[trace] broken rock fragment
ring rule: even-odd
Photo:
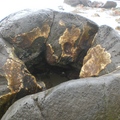
[[[105,25],[101,25],[99,29],[94,38],[92,46],[88,51],[86,56],[85,57],[83,61],[83,65],[80,72],[80,77],[100,76],[112,72],[117,69],[120,65],[120,54],[119,56],[120,50],[119,51],[120,41],[120,35],[114,30],[110,27]]]
[[[80,73],[80,77],[87,77],[94,76],[98,76],[101,70],[103,70],[110,62],[111,64],[111,57],[110,52],[109,54],[106,50],[105,52],[105,48],[103,48],[99,45],[97,45],[94,47],[89,49],[86,56],[85,57],[83,61],[83,65]]]

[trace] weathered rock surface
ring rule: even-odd
[[[43,58],[43,57],[44,56],[38,56],[43,52],[46,52],[46,59],[49,64],[53,65],[62,64],[66,64],[65,61],[67,61],[67,64],[72,63],[70,62],[82,61],[82,58],[80,61],[80,56],[78,59],[79,54],[83,53],[83,56],[85,56],[87,50],[91,47],[91,43],[95,34],[98,30],[98,26],[93,22],[81,16],[69,13],[53,11],[54,10],[47,9],[49,10],[40,10],[34,11],[28,10],[24,10],[20,12],[11,15],[4,19],[0,24],[0,32],[3,38],[14,46],[16,55],[24,62],[27,64],[27,62],[29,62],[29,66],[32,65],[32,61],[33,61],[35,65],[35,58],[39,57],[39,60],[36,60],[36,61],[40,63],[41,61],[40,57]],[[70,41],[68,40],[71,39]]]
[[[119,120],[120,114],[120,86],[120,73],[119,64],[120,50],[119,52],[120,36],[113,29],[107,26],[101,26],[98,31],[98,26],[93,22],[81,16],[74,14],[56,11],[48,9],[49,10],[24,10],[17,13],[11,15],[7,17],[0,22],[0,56],[1,60],[0,65],[0,117],[5,113],[2,119],[3,120],[17,120],[21,119],[34,120],[81,120]],[[88,76],[80,76],[81,77],[89,77],[91,78],[83,78],[67,82],[53,88],[52,87],[62,82],[72,79],[78,78],[79,76],[79,72],[87,72],[91,74]],[[44,86],[44,82],[48,88],[46,89],[51,88],[43,92],[35,94],[34,93],[38,92],[42,90],[42,85]],[[46,82],[51,79],[54,84],[53,86]],[[30,94],[34,94],[24,98],[20,100],[19,99]],[[95,76],[97,75],[100,77],[90,77],[91,76]],[[9,109],[7,108],[12,104],[13,104]],[[81,67],[86,68],[81,70]],[[37,83],[43,83],[40,85]],[[17,100],[18,100],[15,104],[14,102]],[[61,80],[61,82],[57,82]],[[6,113],[5,112],[8,109]]]
[[[4,114],[7,109],[14,101],[19,99],[20,98],[25,96],[26,95],[38,92],[42,90],[40,86],[36,82],[36,81],[35,77],[31,75],[22,61],[18,59],[14,53],[14,50],[12,46],[7,43],[4,39],[0,38],[0,60],[1,58],[0,65],[0,89],[0,117]]]
[[[120,65],[120,60],[119,62],[120,56],[120,48],[119,50],[120,42],[120,36],[115,30],[108,26],[104,25],[100,27],[98,32],[95,37],[94,40],[93,46],[97,46],[95,45],[99,44],[108,51],[111,55],[111,59],[115,66],[115,68],[119,67]]]
[[[114,30],[111,27],[104,25],[100,27],[97,33],[94,38],[92,47],[91,47],[87,53],[87,54],[84,59],[83,63],[83,67],[82,67],[80,75],[81,77],[96,76],[107,74],[117,69],[120,65],[120,48],[119,50],[120,42],[120,35]],[[100,50],[98,46],[102,47],[101,48]],[[93,49],[93,50],[91,53],[90,51]],[[103,51],[104,49],[104,53]]]
[[[50,77],[59,80],[59,78],[65,79],[61,81],[67,81],[65,80],[79,78],[79,72],[81,68],[84,56],[85,56],[89,48],[91,47],[93,39],[95,35],[98,30],[98,25],[84,17],[77,15],[69,13],[61,12],[48,9],[46,10],[25,10],[12,14],[8,16],[0,22],[0,33],[1,37],[0,42],[1,46],[0,47],[1,51],[0,52],[1,61],[0,66],[0,74],[7,82],[7,86],[5,81],[3,85],[1,82],[1,87],[6,86],[5,91],[1,90],[0,103],[0,118],[10,105],[21,97],[38,92],[42,90],[45,82],[47,88],[53,87],[45,80],[48,75],[47,79],[49,82]],[[35,81],[39,79],[40,81],[40,85]],[[55,82],[57,84],[61,82]],[[65,77],[60,77],[63,75]],[[44,80],[41,80],[42,77]],[[58,75],[56,78],[56,74]]]
[[[73,14],[54,11],[52,10],[41,10],[33,11],[29,10],[25,10],[11,15],[1,21],[0,27],[0,31],[3,38],[7,41],[14,46],[16,55],[26,64],[28,69],[33,73],[34,73],[33,68],[43,72],[43,71],[47,72],[49,68],[45,69],[42,69],[47,67],[44,67],[50,65],[59,66],[63,66],[64,67],[66,71],[68,71],[72,70],[72,72],[76,71],[77,72],[73,75],[79,76],[79,71],[81,67],[83,59],[83,58],[86,54],[87,51],[91,46],[92,41],[94,36],[98,29],[98,26],[93,22],[81,16]],[[64,72],[64,70],[61,71]],[[65,73],[68,74],[70,73]]]
[[[29,120],[80,120],[119,120],[120,114],[120,74],[119,76],[120,71],[119,69],[111,73],[100,77],[82,78],[84,79],[73,80],[62,84],[44,92],[28,96],[20,100],[19,100],[10,107],[3,117],[2,120],[22,120],[20,119]]]

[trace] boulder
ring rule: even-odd
[[[75,63],[77,59],[77,61],[83,61],[81,56],[81,60],[79,54],[83,53],[82,54],[82,56],[86,56],[85,55],[87,50],[91,47],[91,43],[93,39],[94,36],[98,30],[98,25],[95,23],[83,17],[76,14],[54,11],[49,9],[47,10],[24,10],[17,13],[11,15],[2,20],[0,24],[0,32],[3,38],[8,42],[13,45],[15,49],[15,53],[18,57],[20,59],[26,64],[30,67],[34,64],[40,63],[43,60],[41,55],[46,54],[45,58],[50,65],[64,65],[71,63]],[[34,58],[38,58],[39,56],[39,60]],[[54,36],[55,32],[57,34]],[[86,41],[85,45],[84,41]]]
[[[0,55],[1,60],[0,65],[1,84],[0,99],[0,118],[3,115],[10,105],[14,103],[17,100],[27,95],[42,91],[43,89],[47,89],[56,85],[64,81],[72,79],[79,78],[79,72],[81,68],[83,59],[86,54],[88,49],[91,47],[93,39],[95,35],[98,30],[98,25],[90,20],[81,16],[75,14],[57,11],[49,9],[37,9],[33,10],[23,10],[12,14],[3,19],[0,23]],[[5,91],[3,93],[3,86],[4,88]],[[5,80],[6,82],[1,82]]]
[[[89,6],[89,1],[91,0],[64,0],[64,4],[65,3],[72,6],[76,6],[80,4],[83,4],[85,6]]]
[[[108,8],[106,9],[111,8],[115,8],[117,5],[117,3],[113,1],[108,1],[101,7],[104,8]]]
[[[80,0],[64,0],[64,4],[65,3],[72,6],[76,6],[80,4]]]
[[[22,120],[20,119],[29,120],[88,120],[119,120],[120,112],[120,77],[119,72],[120,74],[120,69],[118,69],[112,73],[103,76],[97,77],[85,78],[69,81],[61,84],[55,87],[43,92],[28,96],[21,99],[16,102],[10,107],[1,120]]]
[[[24,10],[10,15],[3,19],[0,23],[0,56],[1,60],[0,65],[0,119],[5,120],[17,120],[21,119],[34,120],[68,120],[66,119],[75,120],[108,120],[112,119],[118,120],[120,111],[120,88],[120,79],[119,56],[120,37],[118,33],[114,30],[108,26],[101,26],[99,29],[97,24],[88,19],[78,15],[70,13],[51,10],[50,9],[40,10]],[[25,96],[25,98],[19,99]],[[61,82],[65,82],[61,84]]]

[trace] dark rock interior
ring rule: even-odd
[[[55,86],[63,82],[73,79],[77,79],[79,78],[79,74],[80,70],[75,68],[70,65],[69,64],[61,67],[62,66],[49,65],[49,62],[48,64],[46,60],[43,56],[43,60],[37,63],[36,62],[34,59],[32,66],[29,67],[29,63],[26,64],[27,68],[30,72],[33,76],[34,75],[38,83],[42,86],[43,86],[44,91],[45,90]],[[35,58],[39,60],[41,58],[37,57],[39,58]]]

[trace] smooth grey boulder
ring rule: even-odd
[[[96,77],[86,78],[74,80],[60,84],[60,85],[46,91],[32,95],[23,98],[14,103],[8,110],[5,114],[1,120],[34,120],[85,120],[119,120],[120,118],[120,77],[119,72],[120,74],[120,68],[112,73],[100,77]]]
[[[108,8],[106,9],[111,8],[115,8],[117,5],[117,3],[113,1],[108,1],[101,7],[104,8]]]
[[[89,5],[89,1],[91,0],[64,0],[64,4],[65,3],[72,6],[76,6],[80,4],[84,4],[82,5],[87,6]]]
[[[80,4],[80,0],[64,0],[64,3],[69,4],[67,5],[75,6],[79,4]]]

